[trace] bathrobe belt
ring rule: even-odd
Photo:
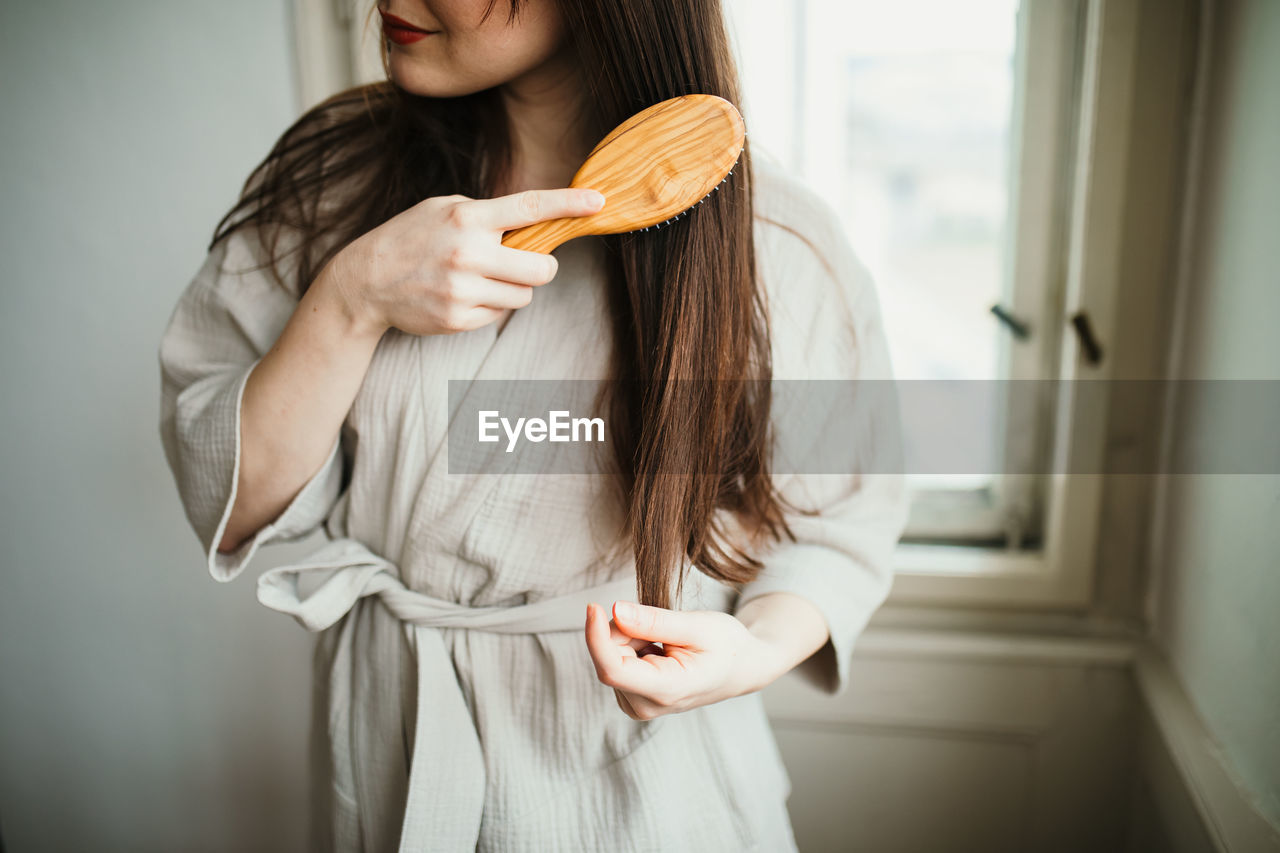
[[[461,628],[502,633],[534,633],[585,630],[586,603],[593,601],[608,609],[614,600],[637,600],[634,574],[551,598],[511,607],[473,607],[419,593],[404,586],[397,567],[352,538],[338,538],[331,541],[301,561],[264,572],[258,583],[258,600],[270,608],[293,616],[309,630],[319,632],[335,624],[364,596],[377,595],[388,610],[404,624],[417,664],[416,723],[400,849],[405,850],[416,840],[427,840],[433,850],[472,849],[479,833],[485,790],[485,766],[480,741],[439,628]],[[684,578],[683,609],[726,609],[734,596],[732,589],[694,570]],[[440,837],[445,829],[462,833],[458,838]]]

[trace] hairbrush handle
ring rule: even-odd
[[[577,237],[592,233],[589,227],[584,225],[584,221],[592,219],[598,212],[589,216],[561,218],[542,221],[506,232],[501,241],[502,245],[512,248],[548,254],[564,243]]]

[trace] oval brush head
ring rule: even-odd
[[[563,243],[579,236],[622,233],[666,225],[710,195],[728,177],[744,145],[745,127],[740,113],[729,101],[713,95],[693,94],[662,101],[628,118],[597,144],[572,179],[570,187],[596,189],[607,197],[603,209],[587,216],[548,220],[507,232],[502,239],[502,245],[547,254]]]

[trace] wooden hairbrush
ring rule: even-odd
[[[585,216],[547,220],[506,232],[501,244],[517,249],[548,253],[567,241],[580,236],[623,233],[667,225],[706,198],[727,179],[743,148],[746,132],[742,116],[731,102],[713,95],[693,94],[661,101],[628,118],[606,136],[592,150],[571,181],[570,187],[596,189],[607,198],[602,210]]]

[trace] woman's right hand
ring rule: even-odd
[[[473,199],[460,195],[427,198],[351,242],[334,257],[329,272],[352,316],[379,333],[390,327],[416,335],[448,334],[471,330],[485,325],[531,302],[533,288],[552,280],[559,265],[552,255],[506,247],[500,243],[505,231],[550,219],[589,215],[603,208],[604,197],[595,190],[566,188],[525,191],[491,199]]]

